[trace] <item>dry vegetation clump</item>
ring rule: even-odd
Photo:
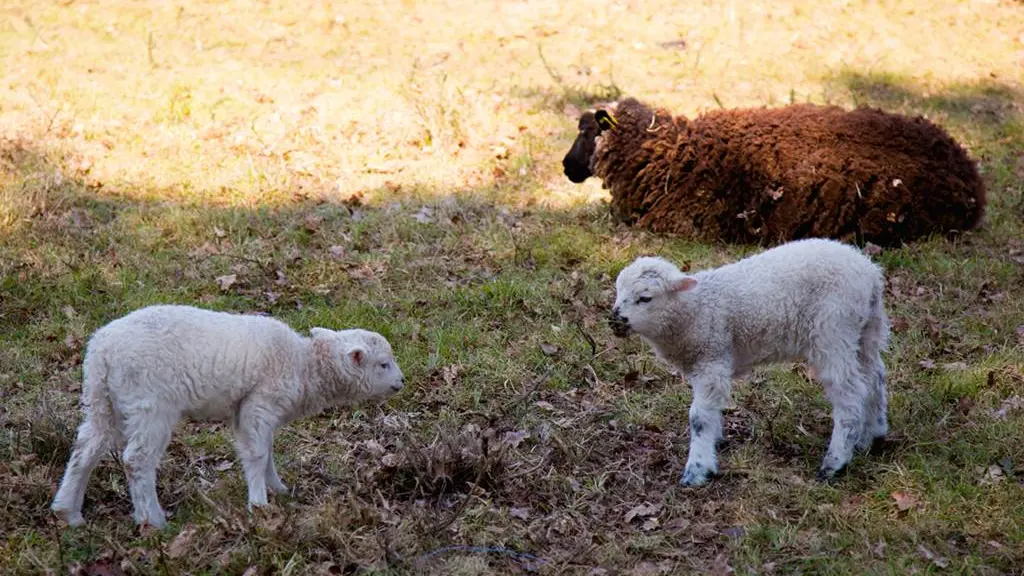
[[[468,424],[456,434],[437,432],[432,440],[426,441],[410,436],[405,438],[395,447],[394,452],[382,460],[375,482],[385,494],[397,499],[438,498],[454,493],[465,493],[477,488],[486,491],[491,491],[499,487],[505,473],[505,452],[508,446],[504,438],[499,438],[493,428],[482,429],[474,424]]]

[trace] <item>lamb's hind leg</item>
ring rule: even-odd
[[[270,490],[278,494],[287,494],[289,491],[287,487],[279,477],[274,461],[273,452],[273,434],[271,434],[268,444],[267,453],[267,464],[266,469],[267,485]]]
[[[95,425],[93,417],[89,414],[79,427],[72,455],[69,460],[59,489],[51,506],[52,511],[71,526],[83,525],[82,507],[87,484],[92,471],[110,447],[111,441],[106,425]]]
[[[856,446],[857,450],[869,450],[874,445],[883,441],[888,433],[887,406],[887,393],[885,381],[886,374],[884,365],[879,357],[875,363],[862,363],[861,368],[867,385],[868,391],[864,407],[864,424]]]
[[[718,472],[716,445],[722,437],[722,411],[728,401],[731,389],[732,367],[727,365],[709,365],[700,367],[687,375],[693,388],[693,401],[689,412],[690,446],[686,467],[680,483],[686,486],[699,486],[705,484],[711,476]]]
[[[159,463],[167,448],[174,426],[178,420],[177,415],[162,414],[157,409],[126,414],[124,434],[126,443],[123,455],[123,460],[134,510],[133,517],[136,523],[140,525],[146,524],[155,528],[163,528],[166,524],[166,516],[160,505],[156,489],[156,474]]]
[[[853,455],[855,445],[861,435],[864,425],[865,407],[867,403],[868,389],[866,380],[855,359],[853,354],[839,358],[826,358],[814,364],[832,406],[833,430],[829,446],[817,476],[818,480],[827,480],[833,477],[849,463]]]
[[[261,403],[261,398],[251,398],[240,409],[235,422],[235,437],[236,449],[242,464],[248,489],[248,508],[268,506],[267,492],[268,480],[273,489],[273,482],[269,480],[269,473],[272,465],[270,453],[274,431],[278,421]]]

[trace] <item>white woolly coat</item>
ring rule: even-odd
[[[678,368],[687,369],[700,359],[725,353],[731,356],[734,373],[740,377],[758,363],[803,360],[809,345],[823,332],[836,329],[830,321],[852,310],[870,312],[873,296],[881,293],[884,283],[883,271],[854,247],[830,240],[812,239],[792,242],[724,266],[695,273],[696,287],[692,290],[677,293],[657,305],[659,331],[641,335],[661,357]]]

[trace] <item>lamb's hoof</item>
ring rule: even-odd
[[[878,436],[872,439],[871,443],[868,448],[867,452],[870,454],[875,455],[879,454],[885,451],[888,447],[887,436],[883,435],[882,436]]]
[[[250,501],[247,506],[247,511],[251,514],[259,514],[264,512],[271,506],[267,500],[262,500],[260,501]]]
[[[148,528],[154,530],[163,530],[167,525],[167,521],[163,518],[147,518],[140,521],[138,519],[135,523],[142,528]]]
[[[139,527],[152,529],[155,530],[162,530],[167,526],[166,515],[162,510],[157,511],[159,512],[146,515],[135,515],[134,518],[136,523]]]
[[[816,481],[827,484],[833,482],[838,475],[847,469],[845,464],[837,469],[829,467],[823,467],[816,473]]]
[[[694,487],[702,486],[708,482],[713,471],[702,465],[688,465],[685,470],[680,482],[681,486]]]
[[[71,510],[63,508],[52,507],[51,510],[57,517],[67,523],[69,527],[79,527],[85,524],[84,518],[80,512],[72,512]]]
[[[290,489],[286,485],[282,484],[277,486],[271,486],[270,489],[273,493],[280,495],[290,495]]]
[[[886,435],[882,435],[878,436],[874,436],[869,439],[862,438],[856,443],[855,448],[856,451],[866,453],[876,453],[882,448],[886,440]]]

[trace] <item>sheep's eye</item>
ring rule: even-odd
[[[384,362],[380,364],[381,368],[386,370],[389,366],[389,364],[388,362]]]
[[[647,296],[641,296],[636,299],[636,303],[638,304],[647,303],[651,301],[653,297]]]

